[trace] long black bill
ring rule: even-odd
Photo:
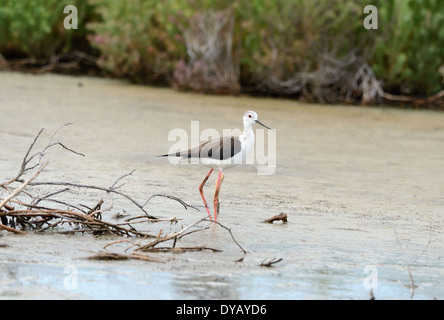
[[[270,130],[274,130],[270,128],[262,123],[258,120],[255,120],[256,123]]]

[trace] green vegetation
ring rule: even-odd
[[[87,32],[85,27],[85,23],[93,13],[92,8],[85,0],[31,0],[27,1],[5,0],[0,0],[0,53],[6,57],[15,55],[49,59],[54,54],[66,52],[73,48],[73,43],[79,44],[84,43]],[[63,12],[64,7],[70,4],[75,5],[78,9],[79,30],[66,30],[63,26],[63,22],[65,15]]]
[[[0,53],[6,60],[28,57],[50,60],[54,55],[62,55],[74,50],[81,50],[97,58],[98,66],[113,76],[128,78],[138,83],[169,84],[178,88],[209,92],[229,92],[242,91],[299,97],[315,101],[335,103],[342,102],[376,103],[373,76],[386,92],[419,97],[432,95],[444,89],[443,75],[444,63],[444,2],[440,0],[292,0],[262,0],[240,1],[205,0],[168,0],[164,1],[142,0],[115,1],[99,0],[32,0],[26,1],[0,0]],[[379,30],[366,30],[363,26],[364,6],[374,4],[379,10]],[[64,15],[63,8],[68,4],[76,5],[79,15],[79,30],[65,30],[63,26]]]
[[[384,80],[387,88],[406,94],[421,95],[431,95],[443,89],[443,78],[438,69],[444,65],[444,2],[440,0],[388,0],[383,2],[379,11],[381,28],[374,55],[371,60],[373,69],[378,77]]]

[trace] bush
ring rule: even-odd
[[[190,88],[195,91],[212,92],[221,92],[225,91],[233,93],[239,91],[240,87],[239,80],[239,59],[240,51],[234,40],[235,36],[234,31],[234,15],[231,9],[217,11],[208,11],[194,14],[184,24],[180,24],[181,34],[187,49],[188,61],[180,60],[175,69],[173,75],[173,85],[178,88]]]
[[[72,48],[73,43],[81,42],[86,43],[85,39],[86,29],[83,27],[90,11],[89,6],[86,0],[32,0],[28,1],[2,0],[0,7],[0,53],[6,56],[10,55],[22,55],[31,56],[36,58],[49,59],[52,55],[67,52]],[[79,30],[66,30],[62,24],[66,15],[63,12],[64,6],[72,4],[78,8]]]
[[[45,59],[80,47],[98,56],[98,65],[112,75],[150,84],[170,84],[177,88],[208,92],[230,92],[245,91],[305,98],[311,100],[330,103],[347,102],[376,103],[382,88],[388,92],[417,96],[434,94],[443,88],[444,60],[444,3],[440,0],[292,0],[257,0],[228,2],[221,0],[168,0],[162,1],[140,0],[117,1],[99,0],[33,0],[28,1],[2,0],[0,7],[0,51],[3,55],[30,56]],[[79,30],[65,30],[63,26],[64,15],[63,9],[66,4],[76,4],[79,15]],[[363,27],[364,7],[373,4],[379,10],[379,30],[367,30]]]
[[[302,1],[273,1],[256,0],[249,2],[249,6],[242,8],[241,15],[243,37],[243,61],[258,91],[274,93],[280,95],[292,95],[303,96],[311,100],[336,103],[344,100],[350,85],[349,81],[358,69],[367,59],[368,53],[365,49],[372,46],[374,36],[362,27],[363,15],[363,8],[372,1],[354,0],[328,1],[324,0]]]
[[[379,36],[374,55],[371,60],[371,64],[378,78],[383,80],[387,90],[408,95],[432,95],[443,88],[442,76],[439,71],[440,67],[444,65],[444,3],[440,0],[387,0],[381,3],[380,15],[382,27],[379,32]]]
[[[103,68],[120,77],[127,77],[137,82],[151,82],[160,81],[164,82],[176,61],[185,55],[184,48],[178,46],[177,36],[178,32],[172,22],[168,20],[171,2],[134,0],[124,1],[90,0],[96,6],[96,13],[101,17],[101,21],[88,24],[88,29],[94,33],[89,36],[90,43],[101,52],[99,63]]]
[[[220,4],[212,0],[198,2],[177,0],[157,1],[146,1],[142,0],[120,1],[90,0],[96,7],[96,13],[101,17],[101,21],[89,24],[88,28],[95,34],[89,37],[91,44],[102,52],[99,61],[101,66],[116,76],[129,78],[136,82],[155,83],[169,83],[177,88],[208,92],[227,88],[232,92],[238,85],[237,79],[233,72],[226,72],[231,66],[229,62],[231,56],[223,53],[226,44],[221,44],[228,35],[232,35],[232,30],[223,25],[222,31],[213,35],[218,39],[213,44],[212,48],[223,48],[219,53],[211,54],[204,49],[206,39],[205,36],[209,34],[213,23],[219,22],[225,15],[219,9],[224,7],[222,0]],[[205,28],[199,27],[205,23]]]

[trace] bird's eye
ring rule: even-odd
[[[251,118],[251,114],[249,114],[248,117]]]

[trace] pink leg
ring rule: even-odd
[[[219,193],[222,182],[224,177],[222,174],[222,169],[220,169],[219,172],[218,178],[216,184],[216,188],[214,197],[213,201],[214,207],[214,214],[215,222],[217,219],[217,214],[219,211]]]
[[[213,169],[211,169],[201,184],[199,188],[200,193],[204,204],[210,219],[210,220],[214,220],[212,218],[203,193],[203,188],[205,184],[209,178],[211,174],[213,171]]]

